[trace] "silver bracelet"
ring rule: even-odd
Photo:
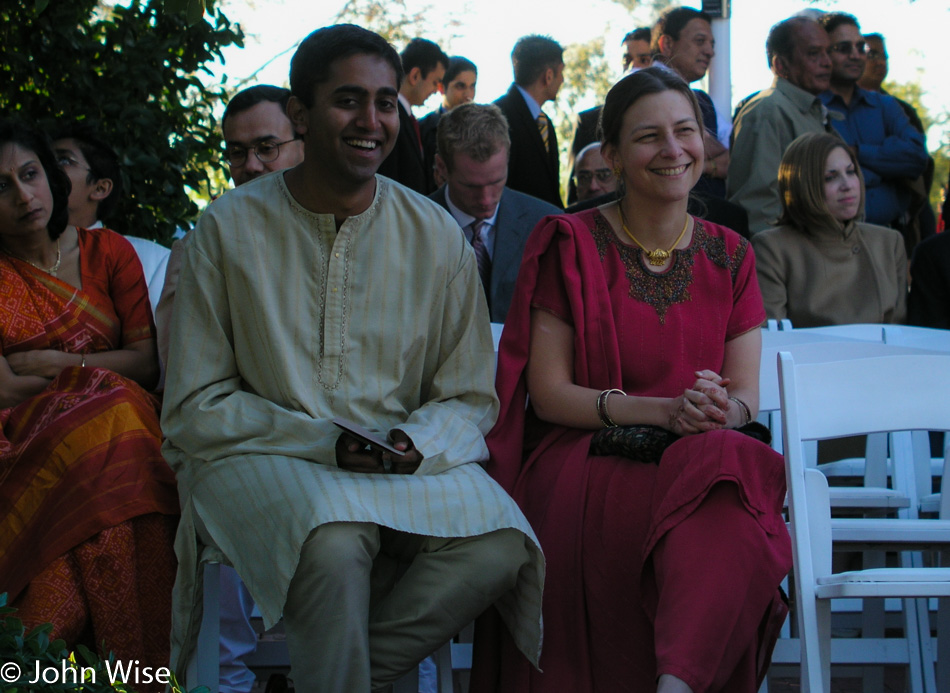
[[[745,420],[741,425],[745,425],[750,423],[752,419],[751,415],[751,411],[747,404],[743,401],[737,397],[731,396],[728,399],[736,403],[737,405],[744,414]]]
[[[605,428],[618,427],[617,423],[613,421],[608,412],[607,407],[607,400],[610,394],[615,393],[626,396],[624,391],[617,389],[608,389],[602,391],[599,395],[597,400],[596,407],[598,415]]]

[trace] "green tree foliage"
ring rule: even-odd
[[[134,0],[126,7],[106,7],[95,0],[54,0],[43,7],[43,0],[0,0],[0,37],[6,57],[0,68],[0,113],[47,127],[58,121],[81,120],[96,126],[120,156],[125,194],[107,224],[119,231],[168,243],[176,229],[192,222],[200,211],[194,200],[209,196],[210,172],[220,167],[220,134],[211,110],[224,96],[223,86],[205,86],[198,75],[211,72],[206,65],[221,55],[221,47],[242,42],[243,34],[207,2],[208,14],[193,22],[181,12],[164,12],[160,0]]]
[[[443,32],[436,32],[430,21],[434,6],[430,4],[419,6],[417,10],[409,10],[406,0],[345,0],[335,19],[335,23],[353,23],[378,33],[399,50],[413,38],[422,37],[436,41],[448,53],[448,47],[460,23],[457,18],[450,18],[446,24]]]

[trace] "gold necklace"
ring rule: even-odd
[[[623,231],[634,243],[646,253],[649,263],[654,266],[662,266],[670,257],[672,252],[684,236],[688,228],[690,219],[689,215],[686,216],[686,221],[682,230],[677,238],[668,250],[664,250],[660,248],[649,250],[630,232],[626,224],[624,213],[622,207],[622,200],[618,202],[618,209]]]
[[[5,254],[20,260],[26,262],[35,268],[47,273],[55,277],[61,265],[62,256],[61,258],[60,238],[57,238],[57,258],[55,263],[49,268],[43,268],[31,261],[16,255],[5,248],[1,248]]]

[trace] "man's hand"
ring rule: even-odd
[[[344,432],[339,437],[336,444],[336,453],[337,463],[340,468],[351,472],[368,473],[385,473],[381,453],[370,448],[364,443],[348,433]]]
[[[387,452],[382,453],[383,464],[390,464],[392,473],[401,474],[413,474],[418,468],[424,456],[415,448],[410,438],[401,429],[393,429],[389,435],[394,447],[399,450],[405,451],[403,455],[399,457]]]

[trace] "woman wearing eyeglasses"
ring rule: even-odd
[[[777,227],[754,235],[752,241],[756,253],[758,278],[768,318],[790,319],[795,328],[855,323],[900,323],[905,319],[907,294],[907,259],[901,234],[895,230],[862,222],[865,192],[861,171],[853,151],[834,135],[809,133],[793,141],[783,156],[778,175],[779,193],[783,208]]]
[[[169,655],[171,593],[176,563],[172,547],[179,509],[174,476],[162,457],[157,398],[147,392],[159,378],[154,329],[143,272],[132,246],[114,231],[67,226],[68,176],[59,168],[47,138],[23,126],[0,121],[0,282],[4,296],[0,311],[0,576],[27,629],[45,622],[54,623],[54,634],[73,646],[84,639],[93,649],[103,643],[121,660],[139,659],[143,666],[166,666]]]

